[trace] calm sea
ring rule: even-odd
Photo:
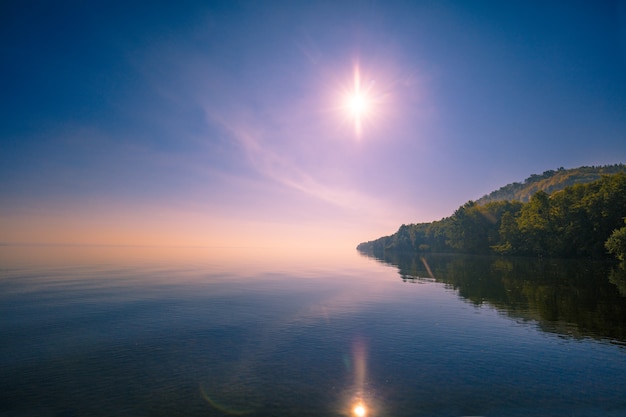
[[[259,249],[0,247],[0,416],[525,416],[626,416],[626,270],[617,263],[449,256],[368,257],[350,249],[344,253],[280,253]]]

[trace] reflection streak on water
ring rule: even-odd
[[[429,265],[425,257],[421,256],[420,259],[422,262],[428,273],[429,277],[429,278],[434,279],[436,279],[435,278]]]
[[[362,338],[358,338],[354,341],[353,348],[353,355],[354,371],[355,385],[356,399],[354,400],[355,404],[352,412],[359,417],[362,417],[366,415],[366,408],[363,401],[366,376],[366,349],[364,340]]]

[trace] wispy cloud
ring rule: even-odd
[[[380,202],[373,198],[353,190],[335,185],[323,183],[310,173],[295,164],[289,155],[282,154],[265,140],[262,135],[249,132],[248,130],[222,120],[221,123],[224,129],[228,131],[241,147],[250,163],[258,173],[266,178],[291,189],[344,209],[353,210],[371,210],[380,207]]]

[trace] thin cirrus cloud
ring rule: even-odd
[[[278,183],[295,191],[345,209],[351,210],[367,208],[371,209],[379,204],[373,199],[349,189],[325,184],[317,180],[313,175],[298,167],[291,161],[287,155],[281,155],[279,151],[264,143],[252,133],[248,133],[242,129],[224,125],[224,127],[239,144],[247,160],[257,173],[268,180]]]

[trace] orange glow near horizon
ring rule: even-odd
[[[160,247],[220,247],[261,248],[279,250],[286,253],[320,253],[347,250],[352,251],[360,241],[365,241],[370,235],[362,232],[357,224],[343,224],[343,228],[337,227],[341,219],[332,219],[322,226],[318,222],[302,223],[230,218],[225,215],[209,216],[203,213],[162,209],[146,209],[137,207],[124,211],[116,207],[104,206],[97,208],[52,209],[44,212],[16,213],[0,216],[0,243],[18,245],[94,245]]]

